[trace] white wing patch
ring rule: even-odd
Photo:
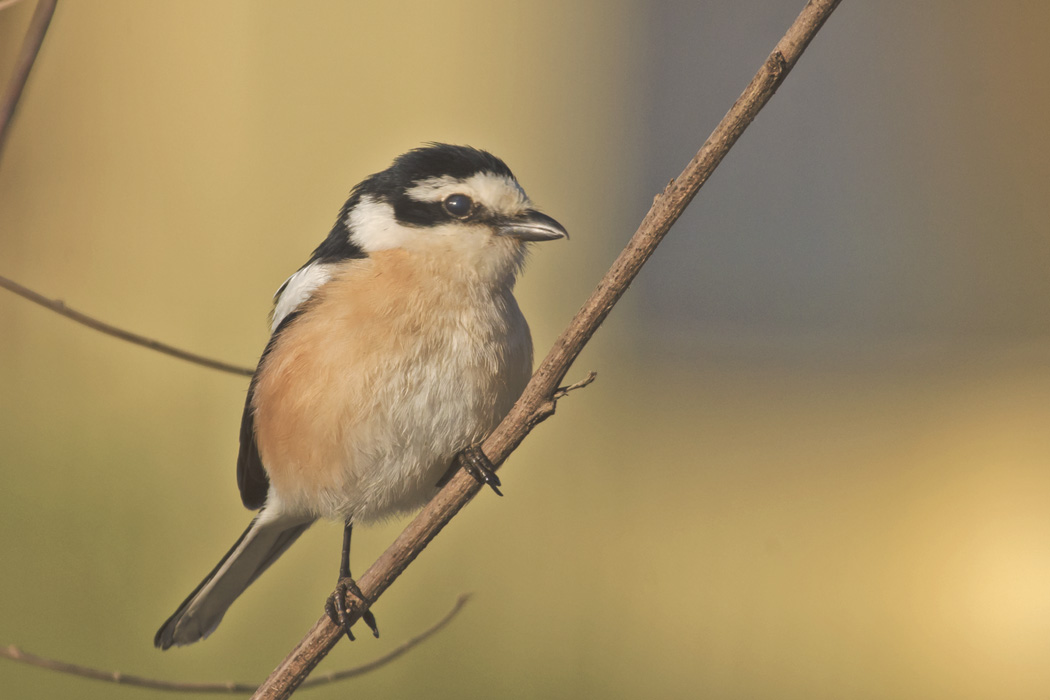
[[[272,318],[271,333],[275,331],[285,317],[294,311],[313,294],[316,290],[330,279],[333,271],[333,265],[315,262],[307,265],[288,278],[275,302]]]

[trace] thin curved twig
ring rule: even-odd
[[[53,311],[84,325],[117,338],[210,368],[250,377],[254,372],[253,368],[242,367],[189,352],[146,337],[129,332],[68,308],[62,301],[49,299],[7,278],[0,277],[0,286]],[[0,101],[0,158],[10,129],[16,109],[56,8],[57,0],[40,0],[37,4],[25,37],[19,58],[7,87]],[[2,3],[0,8],[6,7],[11,3]]]
[[[429,637],[449,624],[470,599],[472,594],[466,593],[460,595],[453,607],[444,617],[427,630],[415,637],[411,638],[387,654],[372,661],[353,668],[327,673],[310,679],[302,684],[301,688],[311,688],[336,682],[372,671],[394,660],[425,640]]]
[[[63,301],[44,297],[31,289],[0,275],[0,286],[37,304],[90,328],[112,336],[165,354],[209,368],[243,376],[251,376],[255,373],[253,368],[235,365],[180,349],[159,341],[127,331],[70,308]]]
[[[55,10],[57,0],[39,0],[27,30],[20,54],[9,83],[0,101],[0,156],[2,156],[4,146],[15,111]]]
[[[841,0],[810,0],[743,92],[682,173],[659,194],[632,238],[539,366],[519,400],[496,429],[480,446],[484,453],[497,468],[534,428],[553,413],[555,392],[578,355],[680,215],[757,114],[777,90],[809,44]],[[357,582],[366,599],[374,603],[442,529],[482,488],[480,482],[460,468]],[[344,634],[325,614],[271,674],[252,698],[272,700],[288,698]],[[363,609],[355,606],[351,619],[358,620]]]
[[[203,683],[166,681],[117,672],[110,672],[38,656],[24,651],[13,645],[0,648],[0,657],[16,661],[48,670],[111,683],[174,692],[210,694],[236,694],[243,695],[255,692],[259,684],[231,682]],[[461,594],[451,610],[432,626],[418,635],[406,641],[386,654],[362,665],[325,674],[311,679],[302,684],[301,688],[306,689],[326,685],[368,673],[390,663],[420,644],[449,624],[469,601],[470,594]]]

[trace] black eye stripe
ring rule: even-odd
[[[387,201],[393,206],[395,219],[403,225],[426,227],[453,222],[473,220],[483,213],[483,208],[479,206],[467,195],[455,193],[439,201],[419,201],[405,195]],[[454,200],[450,206],[449,200]]]
[[[422,202],[406,197],[401,197],[393,202],[395,218],[401,224],[413,226],[430,226],[456,220],[447,213],[442,202]]]

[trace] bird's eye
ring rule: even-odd
[[[455,218],[463,218],[469,215],[473,208],[473,203],[470,197],[462,194],[453,194],[444,200],[443,205],[446,211]]]

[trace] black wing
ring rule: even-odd
[[[240,448],[237,465],[237,478],[243,504],[250,509],[258,509],[264,505],[268,491],[269,481],[261,460],[255,438],[252,401],[258,373],[267,355],[272,351],[280,334],[306,307],[309,302],[308,298],[280,320],[269,341],[250,384],[243,413],[240,434]],[[325,240],[314,251],[309,261],[301,268],[300,272],[313,265],[324,265],[367,256],[365,252],[355,243],[347,226],[348,214],[360,199],[365,182],[355,188],[342,210],[336,223]],[[280,287],[275,296],[275,305],[287,290],[295,274]],[[311,289],[311,296],[316,289]]]
[[[273,333],[261,358],[248,390],[240,430],[240,448],[237,463],[237,480],[243,504],[250,509],[260,509],[265,503],[269,486],[268,476],[262,464],[255,438],[254,423],[254,413],[252,402],[258,374],[268,354],[273,350],[280,335],[302,311],[295,310],[283,318]]]

